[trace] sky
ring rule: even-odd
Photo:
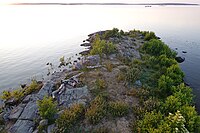
[[[16,3],[31,2],[31,3],[33,2],[37,3],[38,2],[43,2],[41,3],[50,2],[48,3],[53,2],[61,3],[63,2],[70,3],[81,2],[79,3],[83,2],[82,3],[86,2],[97,3],[109,2],[113,2],[114,4],[114,2],[119,3],[117,2],[128,3],[147,3],[156,2],[154,3],[158,2],[160,3],[161,2],[173,2],[188,3],[195,3],[200,4],[200,0],[0,0],[0,4]]]

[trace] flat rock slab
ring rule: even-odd
[[[34,126],[34,122],[27,120],[17,120],[17,122],[11,127],[9,131],[11,132],[9,133],[32,133],[33,131]]]
[[[42,100],[44,96],[50,96],[52,92],[53,84],[54,86],[53,82],[49,81],[46,83],[45,83],[38,93],[37,96],[38,99],[41,100]]]
[[[25,105],[20,105],[18,106],[12,110],[8,118],[12,120],[17,120],[20,116],[22,112],[24,109]]]
[[[19,118],[21,120],[34,120],[35,117],[36,119],[37,113],[38,108],[37,110],[37,108],[36,101],[30,101],[26,106],[24,109],[24,110]]]
[[[65,88],[67,89],[59,96],[59,104],[64,106],[68,107],[75,103],[81,103],[85,105],[88,98],[89,98],[88,94],[89,95],[87,86],[83,86],[85,87],[77,88],[69,89]]]

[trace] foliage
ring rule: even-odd
[[[162,106],[163,108],[163,112],[165,112],[165,114],[171,113],[175,113],[178,109],[179,110],[182,104],[179,99],[172,95],[168,97],[167,96],[166,100]]]
[[[35,80],[32,80],[31,84],[26,88],[25,89],[25,94],[27,95],[40,90],[43,84],[39,83]]]
[[[192,89],[189,87],[184,85],[184,83],[182,83],[176,87],[173,87],[173,95],[178,98],[180,99],[178,100],[180,100],[182,104],[187,105],[188,105],[192,104],[193,100],[193,98]]]
[[[116,51],[116,47],[112,42],[108,42],[105,40],[101,40],[99,36],[97,35],[92,45],[92,48],[90,52],[91,55],[100,54],[98,55],[102,56],[102,54],[106,54],[107,55],[115,52]]]
[[[112,115],[112,116],[116,117],[120,117],[128,114],[129,109],[129,105],[127,103],[120,101],[116,101],[118,102],[109,102],[109,111]]]
[[[126,80],[125,79],[125,74],[123,72],[119,72],[116,76],[116,78],[118,82]]]
[[[65,59],[63,55],[60,59],[60,64],[63,65],[65,64]]]
[[[132,67],[127,71],[126,76],[126,81],[133,83],[134,83],[137,78],[138,78],[140,74],[140,70],[137,68]]]
[[[162,75],[158,80],[158,85],[160,96],[165,97],[170,95],[171,93],[172,95],[172,86],[174,85],[174,81],[168,76]]]
[[[69,109],[65,109],[63,112],[56,121],[56,123],[57,127],[58,127],[56,132],[61,133],[65,132],[69,132],[69,131],[75,123],[76,123],[80,120],[84,113],[84,106],[81,104],[76,104],[72,105]]]
[[[97,79],[95,82],[96,88],[101,90],[106,88],[106,84],[105,80],[101,79]]]
[[[185,123],[187,129],[191,132],[192,132],[196,131],[194,130],[197,129],[199,125],[200,128],[200,126],[198,122],[198,117],[200,116],[198,116],[196,111],[195,108],[196,107],[185,105],[181,107],[180,111],[181,113],[184,117],[186,121],[186,125]]]
[[[21,101],[25,96],[37,91],[40,90],[43,84],[42,83],[38,83],[36,80],[32,80],[31,84],[25,88],[23,88],[25,89],[21,88],[11,91],[3,91],[2,95],[1,96],[2,99],[4,100],[8,100],[12,98],[13,98],[17,101]]]
[[[178,84],[182,83],[184,75],[184,74],[180,68],[178,64],[174,65],[173,65],[168,68],[167,69],[166,76],[170,77],[174,82],[175,85],[180,85]]]
[[[105,65],[106,69],[110,72],[111,72],[113,68],[113,64],[109,61],[110,62],[106,62]]]
[[[171,129],[171,132],[186,133],[188,133],[188,130],[186,128],[184,122],[185,124],[185,119],[180,112],[181,111],[178,111],[174,114],[169,113],[169,116],[167,118],[169,122],[168,122]]]
[[[54,120],[54,115],[56,114],[57,110],[56,106],[57,107],[56,103],[53,102],[53,99],[54,98],[45,96],[42,100],[38,100],[37,103],[39,108],[38,108],[40,116],[45,119],[48,119],[50,122]]]
[[[157,57],[155,56],[150,57],[149,61],[151,62],[149,62],[153,67],[153,65],[158,64],[160,68],[164,68],[163,67],[167,68],[175,64],[177,64],[176,60],[173,58],[169,58],[165,55],[161,55]]]
[[[166,57],[170,58],[170,57],[174,58],[176,55],[177,54],[173,51],[165,44],[160,40],[154,39],[152,39],[148,42],[144,43],[144,46],[143,44],[142,48],[146,53],[151,55],[154,56],[166,55]]]
[[[144,32],[144,40],[146,41],[150,41],[152,39],[157,39],[157,38],[154,32]]]
[[[137,124],[137,131],[139,132],[143,132],[141,133],[146,132],[150,132],[154,129],[158,128],[159,123],[163,120],[163,116],[159,111],[158,113],[151,111],[153,112],[146,112],[143,119],[138,121]]]
[[[115,28],[111,29],[113,30],[108,30],[104,33],[102,37],[104,38],[102,39],[109,39],[111,37],[115,37],[120,38],[123,34],[124,36],[124,33],[121,29],[119,33],[119,29]]]
[[[95,124],[99,122],[106,114],[106,102],[103,97],[99,96],[97,96],[90,104],[90,106],[87,110],[85,114],[86,118],[90,123]]]

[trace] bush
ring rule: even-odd
[[[105,65],[106,69],[110,72],[111,72],[113,68],[113,64],[109,61],[110,62],[106,62]]]
[[[57,130],[58,133],[63,132],[69,132],[69,131],[73,126],[76,123],[80,120],[84,113],[84,106],[81,104],[75,104],[73,105],[68,109],[63,110],[65,111],[59,116],[60,117],[56,120]]]
[[[116,50],[116,46],[111,42],[106,42],[105,40],[101,40],[99,36],[97,35],[92,45],[92,50],[91,48],[90,54],[93,55],[99,54],[101,57],[103,53],[104,54],[108,55],[115,52]]]
[[[159,112],[158,113],[151,111],[153,112],[146,112],[143,119],[138,121],[137,124],[137,131],[143,133],[147,132],[150,133],[155,129],[157,128],[159,124],[163,119],[163,115]]]
[[[13,98],[17,101],[19,102],[19,101],[23,100],[23,99],[25,96],[37,91],[40,90],[43,84],[39,84],[36,80],[32,80],[31,84],[24,89],[20,88],[12,91],[3,91],[2,95],[1,96],[2,99],[7,101],[8,100],[12,98]]]
[[[132,67],[132,68],[129,69],[126,74],[126,81],[133,83],[134,83],[137,78],[138,78],[140,74],[140,70],[137,68]]]
[[[32,80],[31,84],[26,88],[25,89],[25,94],[28,95],[32,93],[40,90],[43,84],[41,83],[39,84],[36,80]]]
[[[108,30],[103,34],[102,38],[105,39],[109,39],[111,37],[122,37],[120,36],[124,34],[125,33],[121,30],[119,33],[119,29],[115,28],[111,29],[113,30]]]
[[[112,115],[112,116],[116,117],[120,117],[128,114],[129,109],[129,105],[127,103],[120,101],[116,101],[118,102],[110,102],[109,105],[109,111]]]
[[[159,93],[161,97],[165,98],[170,95],[172,94],[172,87],[174,84],[174,82],[170,77],[163,75],[158,79],[158,83]]]
[[[166,55],[166,57],[171,58],[175,58],[176,54],[174,51],[173,51],[165,44],[160,40],[154,39],[153,39],[148,42],[144,43],[144,46],[143,44],[142,48],[146,53],[151,55],[154,56]]]
[[[106,84],[105,80],[101,79],[97,79],[95,82],[96,89],[97,89],[101,90],[106,88]]]
[[[167,71],[165,75],[169,77],[173,80],[175,86],[176,85],[180,85],[178,84],[182,83],[184,75],[184,74],[180,68],[178,64],[174,65],[173,65],[168,68],[167,67]]]
[[[90,106],[87,110],[85,115],[87,120],[91,123],[94,124],[98,123],[106,114],[106,103],[104,99],[100,96],[97,96],[90,104]]]
[[[152,39],[157,39],[157,38],[154,32],[144,32],[144,40],[147,41],[151,40]]]
[[[56,114],[57,110],[56,106],[57,107],[56,103],[53,102],[53,98],[51,97],[49,97],[45,96],[42,100],[38,100],[37,103],[39,107],[38,106],[39,113],[42,118],[47,119],[51,122],[54,120],[54,115]]]
[[[182,104],[187,105],[188,105],[192,104],[193,100],[193,98],[192,89],[189,87],[184,85],[184,83],[182,83],[176,87],[175,86],[172,88],[173,92],[173,95],[180,100]]]
[[[180,108],[182,105],[182,104],[179,99],[172,95],[168,97],[167,96],[165,103],[163,103],[162,108],[163,112],[166,114],[170,113],[174,113],[178,110],[180,110]]]

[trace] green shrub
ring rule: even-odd
[[[12,93],[9,91],[3,91],[1,97],[1,99],[6,100],[10,100],[8,99],[12,98]]]
[[[95,82],[95,84],[96,88],[101,90],[106,88],[106,84],[105,80],[101,79],[97,79]]]
[[[36,92],[40,90],[43,84],[39,84],[36,80],[32,80],[31,84],[27,87],[25,89],[25,94],[28,95],[34,92]]]
[[[138,121],[137,124],[137,131],[143,133],[147,133],[145,132],[150,133],[153,131],[153,130],[157,128],[159,124],[163,119],[163,115],[159,112],[158,113],[151,111],[153,112],[146,112],[143,119]]]
[[[140,74],[140,70],[137,68],[132,67],[132,68],[129,69],[126,74],[126,81],[133,83],[134,83],[137,78],[138,78]]]
[[[110,62],[106,62],[105,65],[106,69],[110,72],[111,72],[113,68],[113,64],[109,61]]]
[[[87,120],[91,123],[94,124],[98,123],[106,114],[106,101],[101,96],[97,96],[90,104],[90,106],[87,110],[85,115]]]
[[[187,129],[191,132],[194,132],[197,127],[200,126],[200,124],[199,126],[197,122],[198,118],[198,115],[195,109],[195,107],[186,105],[184,106],[182,106],[180,110],[181,115],[182,114],[186,121],[186,125],[185,123]]]
[[[144,38],[145,41],[148,41],[152,39],[157,39],[157,38],[154,32],[146,32]]]
[[[118,102],[110,102],[109,105],[109,112],[113,115],[111,116],[118,117],[119,117],[127,115],[129,110],[129,105],[127,103],[120,101],[116,101]]]
[[[17,101],[20,102],[25,96],[37,91],[40,90],[43,84],[39,84],[36,80],[32,80],[31,84],[25,88],[24,89],[22,88],[16,89],[12,91],[3,91],[3,92],[1,96],[2,99],[4,100],[8,100],[12,98],[13,98]]]
[[[101,40],[99,36],[97,35],[92,45],[92,48],[90,52],[91,55],[99,54],[101,57],[103,53],[104,54],[108,55],[115,52],[116,51],[116,47],[112,42],[108,42],[105,40]]]
[[[84,106],[81,104],[75,104],[73,105],[68,109],[63,110],[65,111],[59,116],[60,117],[56,120],[57,130],[58,133],[63,132],[69,132],[72,127],[79,121],[80,121],[81,118],[84,114]]]
[[[119,72],[116,76],[116,78],[118,82],[126,80],[125,79],[125,74],[123,72]]]
[[[184,75],[184,74],[180,68],[178,64],[174,65],[173,65],[168,68],[167,67],[167,71],[165,75],[171,78],[173,81],[175,85],[180,85],[178,84],[182,83]]]
[[[119,30],[120,29],[114,28],[111,30],[107,30],[102,36],[103,39],[109,39],[111,37],[122,37],[120,36],[124,34],[124,33],[121,29],[120,33]]]
[[[65,59],[63,55],[60,59],[60,64],[63,65],[65,64]]]
[[[154,39],[152,39],[148,42],[144,43],[144,46],[143,44],[142,48],[146,53],[151,55],[154,56],[166,55],[166,57],[171,58],[175,58],[176,54],[177,53],[172,50],[165,44],[160,40]]]
[[[170,95],[172,94],[172,86],[174,85],[174,81],[168,76],[163,75],[158,79],[158,83],[159,93],[161,97],[165,98]]]
[[[165,114],[172,113],[174,113],[178,110],[180,110],[180,108],[182,105],[182,104],[179,99],[172,95],[168,97],[167,97],[165,101],[162,106],[162,109]]]
[[[46,96],[41,100],[39,100],[37,101],[39,113],[42,118],[47,119],[51,122],[54,120],[54,115],[55,115],[57,111],[57,107],[56,103],[53,102],[53,98],[52,97],[48,97]]]

